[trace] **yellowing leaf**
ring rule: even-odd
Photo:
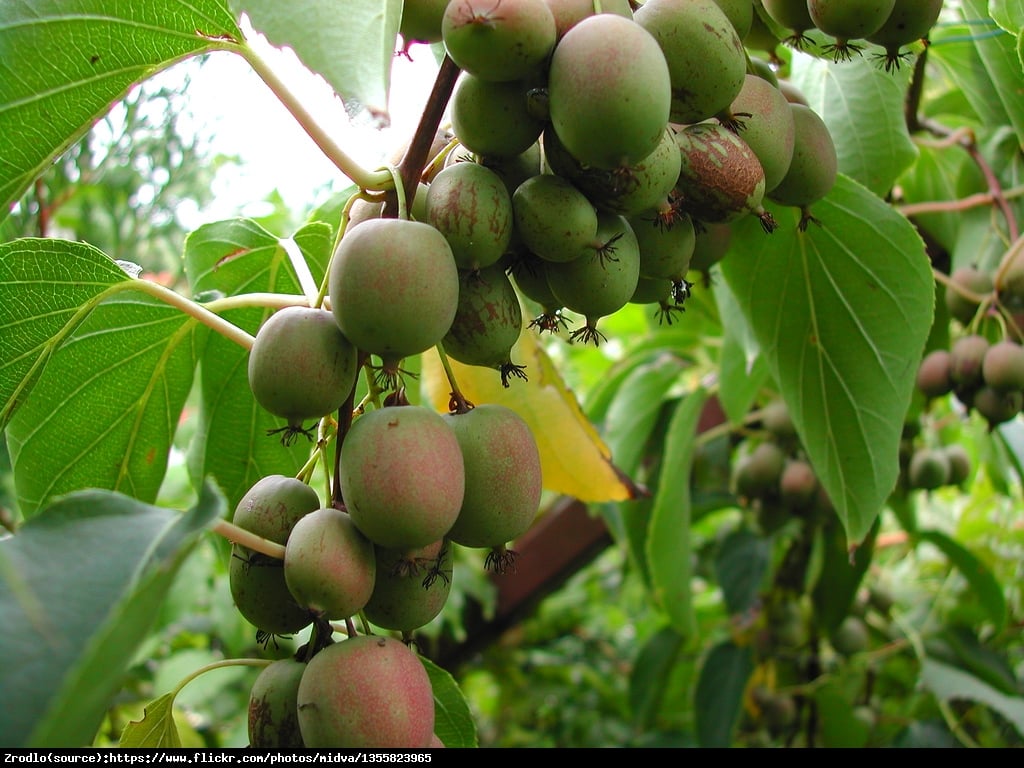
[[[502,386],[500,373],[495,369],[466,365],[449,360],[455,379],[464,396],[474,404],[497,403],[516,411],[531,427],[539,448],[543,471],[543,485],[548,490],[572,496],[584,502],[622,501],[646,494],[614,465],[608,448],[593,425],[583,413],[577,400],[532,332],[523,331],[511,354],[512,361],[525,367],[526,381],[512,377],[507,388]],[[423,354],[421,379],[424,399],[440,412],[447,412],[451,388],[435,349]]]

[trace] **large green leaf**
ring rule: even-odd
[[[122,676],[150,629],[178,569],[200,532],[224,513],[224,502],[217,489],[205,486],[196,507],[185,513],[143,504],[117,493],[95,490],[80,491],[61,498],[23,525],[16,535],[0,542],[0,556],[19,581],[14,589],[3,572],[4,588],[0,590],[0,623],[6,630],[0,637],[0,686],[6,702],[0,724],[0,742],[7,746],[85,747],[91,744],[107,708],[122,684]]]
[[[713,283],[713,290],[719,309],[723,330],[723,342],[719,357],[719,387],[718,398],[727,417],[734,424],[740,424],[748,413],[760,389],[764,385],[768,375],[768,370],[762,357],[754,335],[726,282],[719,280]]]
[[[912,164],[917,154],[906,127],[903,106],[909,67],[902,67],[898,73],[885,72],[866,57],[838,63],[798,53],[794,55],[791,79],[805,95],[810,106],[826,123],[836,148],[840,172],[855,179],[879,196],[886,196],[898,176]]]
[[[194,377],[198,349],[207,329],[187,314],[138,290],[143,281],[133,281],[95,307],[52,356],[29,397],[9,422],[7,435],[21,512],[30,517],[53,497],[82,488],[101,488],[119,491],[143,501],[154,502],[165,474],[170,447]]]
[[[662,466],[647,535],[646,554],[655,601],[666,614],[672,626],[691,644],[695,641],[696,619],[693,606],[691,581],[693,568],[691,529],[692,503],[690,492],[690,481],[697,425],[708,395],[705,389],[698,387],[683,398],[676,408],[669,424],[664,447]]]
[[[310,445],[303,440],[284,447],[279,438],[266,433],[282,426],[282,420],[271,415],[256,402],[248,385],[248,350],[218,334],[210,334],[200,360],[201,397],[199,425],[189,451],[189,466],[193,481],[206,475],[216,477],[232,507],[258,479],[269,474],[296,474],[309,455]],[[301,303],[300,281],[280,240],[251,220],[237,219],[205,225],[191,233],[185,246],[185,268],[194,292],[200,297],[275,292],[292,295]],[[326,268],[326,255],[313,244],[327,241],[315,233],[325,235],[330,229],[324,223],[313,223],[297,233],[295,240],[316,254],[309,259],[313,282],[319,284]],[[221,316],[253,335],[271,311],[268,307],[255,305],[226,310]]]
[[[841,175],[829,196],[815,204],[812,212],[821,222],[800,233],[797,210],[771,207],[780,227],[767,236],[754,216],[734,224],[732,249],[720,265],[756,336],[773,376],[780,387],[806,451],[852,542],[858,542],[865,536],[896,483],[899,471],[898,452],[904,417],[910,405],[916,371],[932,322],[935,294],[933,277],[922,241],[908,221],[855,182]]]
[[[753,652],[751,646],[739,646],[728,639],[712,647],[702,666],[696,688],[694,706],[698,739],[702,748],[722,748],[731,746],[733,737],[741,713],[744,690],[754,669]]]
[[[653,728],[666,695],[666,690],[672,680],[671,670],[676,665],[685,646],[684,638],[671,626],[665,626],[652,635],[640,649],[629,679],[629,700],[634,721],[645,730]]]
[[[993,688],[983,681],[963,671],[929,658],[922,661],[921,682],[939,699],[943,701],[970,700],[983,704],[991,708],[1013,725],[1019,736],[1024,736],[1024,696],[1009,696]]]
[[[963,17],[974,24],[991,24],[990,34],[979,34],[974,37],[974,44],[979,58],[987,73],[999,102],[1003,107],[1015,132],[1020,146],[1024,146],[1024,101],[1021,97],[1021,82],[1024,77],[1024,68],[1017,50],[1017,38],[996,26],[989,14],[988,0],[964,0],[961,5]]]
[[[230,0],[235,9],[248,15],[255,29],[264,34],[273,45],[290,47],[307,68],[323,77],[346,102],[354,100],[377,115],[387,116],[391,70],[402,11],[402,0],[347,0],[342,6],[335,0],[306,0],[298,13],[292,4],[273,0]]]
[[[144,0],[140,3],[111,0],[5,0],[0,3],[0,131],[5,149],[0,154],[0,219],[6,216],[10,207],[48,163],[67,148],[132,85],[147,78],[176,61],[223,46],[223,39],[239,39],[241,34],[223,0]]]
[[[128,281],[130,276],[105,254],[87,244],[44,239],[23,239],[0,244],[0,408],[0,428],[5,426],[20,404],[24,402],[50,357],[84,316],[90,303],[98,300],[111,286]]]
[[[475,723],[468,705],[453,676],[448,672],[425,657],[420,657],[427,671],[433,689],[435,709],[435,733],[447,748],[469,748],[479,746]]]

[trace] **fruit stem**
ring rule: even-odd
[[[393,182],[390,174],[378,171],[370,172],[363,168],[334,141],[267,62],[248,44],[226,44],[225,48],[238,54],[248,63],[326,156],[356,185],[364,189],[387,190]]]
[[[285,551],[284,545],[268,540],[225,520],[220,520],[212,526],[213,531],[232,542],[273,558],[283,560]]]
[[[172,698],[177,696],[186,685],[203,674],[217,669],[238,666],[265,667],[270,665],[274,660],[271,659],[238,658],[240,659],[227,659],[209,663],[193,671],[180,681],[171,692]]]
[[[447,379],[451,388],[451,397],[449,403],[449,410],[453,413],[466,413],[471,409],[470,405],[458,386],[450,361],[446,354],[442,343],[438,342],[435,347]]]
[[[190,316],[246,349],[250,349],[254,341],[254,337],[242,329],[221,317],[207,307],[187,298],[168,288],[147,280],[138,279],[119,283],[112,287],[117,291],[105,292],[104,296],[123,290],[137,289],[181,310]]]

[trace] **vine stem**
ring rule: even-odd
[[[435,347],[447,379],[451,388],[451,398],[450,409],[458,413],[464,413],[472,407],[461,391],[458,385],[449,359],[445,351],[441,342],[438,342]]]
[[[361,166],[334,141],[278,75],[273,70],[269,63],[265,60],[248,44],[226,43],[223,47],[241,56],[259,76],[331,162],[355,184],[361,188],[382,191],[392,189],[392,178],[390,173],[378,171],[368,171]]]
[[[214,532],[233,542],[273,558],[283,560],[285,552],[284,545],[268,540],[225,520],[220,520],[211,528]]]
[[[186,676],[172,691],[172,695],[176,696],[186,685],[205,673],[213,670],[235,666],[266,667],[270,665],[273,660],[265,659],[242,658],[240,659],[230,659],[209,663],[195,670]]]

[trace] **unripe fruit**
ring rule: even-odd
[[[942,449],[920,448],[912,455],[908,470],[908,483],[911,489],[933,490],[945,485],[950,481],[950,466],[948,457]]]
[[[982,376],[986,384],[999,391],[1014,390],[1024,390],[1024,347],[1010,340],[1002,340],[991,345],[985,353],[982,364]]]
[[[896,0],[894,7],[884,23],[877,31],[867,36],[867,40],[884,48],[886,52],[882,55],[886,72],[899,68],[901,58],[906,56],[899,51],[904,46],[926,37],[938,19],[943,5],[943,0]]]
[[[653,35],[661,48],[669,70],[671,86],[671,107],[669,117],[672,123],[696,123],[711,117],[727,107],[741,90],[746,72],[746,55],[741,39],[725,13],[714,0],[648,0],[634,12],[634,21]]]
[[[786,463],[785,454],[777,444],[771,441],[762,441],[749,453],[744,455],[737,464],[735,474],[735,487],[738,494],[749,499],[774,497],[778,495],[781,477]]]
[[[761,426],[770,433],[777,442],[788,442],[797,439],[797,430],[788,406],[780,396],[765,404],[761,411]]]
[[[461,69],[483,79],[498,81],[509,81],[522,79],[539,72],[557,41],[554,16],[543,0],[457,0],[447,6],[442,22],[442,36],[448,55]]]
[[[943,447],[945,453],[949,462],[949,471],[948,484],[953,485],[959,485],[966,481],[970,474],[971,466],[970,459],[965,448],[959,444],[950,444]]]
[[[298,719],[304,742],[307,748],[394,748],[421,749],[431,745],[435,722],[433,693],[428,673],[417,655],[399,640],[384,636],[360,635],[329,645],[318,652],[307,664],[298,689]]]
[[[463,73],[457,82],[451,100],[451,117],[453,130],[461,143],[470,151],[489,158],[513,157],[525,151],[537,141],[544,127],[544,121],[536,118],[529,112],[527,93],[531,87],[522,81],[494,82]]]
[[[465,270],[481,269],[497,262],[507,249],[512,236],[513,218],[511,198],[504,183],[496,172],[479,163],[461,162],[442,169],[430,184],[427,195],[427,221],[443,235],[451,248],[457,268]]]
[[[803,608],[799,601],[795,599],[787,599],[771,607],[769,614],[770,625],[773,639],[778,646],[791,649],[802,647],[808,640],[809,635],[807,618]]]
[[[895,0],[807,0],[808,11],[817,29],[836,39],[834,44],[823,49],[827,53],[832,53],[835,61],[849,60],[854,53],[860,53],[861,48],[849,41],[863,39],[880,29],[894,9]]]
[[[765,193],[765,176],[759,160],[743,139],[718,123],[699,123],[685,127],[675,137],[681,152],[682,166],[677,188],[681,206],[697,220],[711,222],[729,222],[750,214],[757,215],[765,232],[772,232],[776,227],[775,219],[762,206]]]
[[[1021,411],[1024,406],[1024,393],[1020,390],[998,390],[986,384],[975,391],[971,400],[971,405],[988,423],[990,428],[1014,419]]]
[[[707,274],[711,267],[722,259],[728,251],[731,243],[731,230],[728,223],[703,223],[703,227],[695,228],[695,236],[694,251],[690,263],[691,270]]]
[[[287,541],[284,562],[284,574],[287,585],[298,603],[325,619],[334,620],[347,619],[359,612],[367,602],[373,590],[375,577],[375,561],[372,543],[357,529],[347,513],[328,507],[311,512],[297,522]]]
[[[970,293],[983,297],[988,295],[993,291],[994,285],[991,273],[971,265],[965,265],[954,269],[950,276],[950,283],[946,285],[944,294],[945,304],[951,316],[966,326],[972,321],[979,308],[979,303],[957,288],[961,288]]]
[[[787,462],[780,477],[779,486],[779,495],[782,502],[789,508],[800,510],[810,507],[817,495],[818,489],[818,481],[817,476],[810,463],[802,459],[796,459]]]
[[[951,355],[948,349],[939,348],[927,353],[920,363],[916,377],[916,386],[927,399],[941,397],[953,391],[954,385],[951,375]]]
[[[612,14],[600,14],[585,18],[570,29],[556,46],[549,69],[548,91],[551,124],[564,146],[581,164],[608,170],[638,162],[656,149],[668,121],[671,92],[668,66],[656,39],[635,21]]]
[[[427,223],[388,218],[370,220],[345,233],[336,251],[330,270],[329,287],[333,314],[343,333],[361,350],[381,357],[386,364],[396,364],[401,358],[421,353],[437,344],[452,324],[458,297],[458,272],[451,248],[442,233]]]
[[[442,41],[442,22],[449,0],[404,0],[399,31],[407,48],[412,42],[427,43],[434,43]]]
[[[304,420],[319,418],[338,409],[346,400],[354,385],[358,366],[356,348],[339,329],[330,312],[317,308],[294,306],[277,310],[258,330],[248,357],[248,381],[254,397],[264,409],[288,421],[287,443],[291,434],[301,430]]]
[[[867,626],[862,618],[851,615],[844,618],[830,638],[834,649],[843,656],[850,656],[868,649],[870,640]]]
[[[446,539],[411,552],[375,547],[377,574],[373,592],[363,611],[367,620],[381,628],[409,633],[427,624],[439,615],[448,599],[453,577],[453,547]]]
[[[559,174],[546,173],[536,175],[524,181],[511,195],[516,229],[523,243],[529,251],[540,258],[550,261],[571,261],[583,255],[593,242],[597,231],[597,213],[593,205],[579,189]]]
[[[743,87],[729,107],[729,112],[739,124],[739,134],[758,158],[764,173],[766,193],[770,191],[784,178],[791,164],[796,135],[795,122],[789,103],[779,89],[766,80],[756,75],[748,74],[745,78]]]
[[[979,334],[969,334],[954,341],[950,348],[950,376],[957,390],[978,386],[983,383],[982,376],[982,366],[985,355],[990,345],[986,337]]]
[[[749,32],[752,26],[754,13],[754,3],[750,0],[714,0],[721,9],[732,25],[739,39],[743,40]]]
[[[670,280],[678,280],[684,278],[689,268],[695,245],[696,235],[692,220],[684,212],[667,222],[662,220],[657,211],[652,210],[627,219],[636,236],[640,252],[640,276],[648,278],[662,278]]]
[[[250,748],[304,748],[298,721],[297,698],[298,687],[306,665],[292,658],[284,658],[272,662],[259,673],[250,691],[248,702],[247,728]]]
[[[530,427],[516,412],[502,405],[484,403],[464,413],[447,414],[443,416],[457,437],[464,458],[466,473],[466,493],[458,517],[448,534],[451,540],[464,546],[481,548],[500,546],[517,538],[527,531],[532,523],[539,507],[542,488],[542,471],[539,450]]]
[[[511,280],[499,264],[475,272],[464,272],[461,276],[459,300],[454,322],[442,342],[445,352],[452,358],[465,364],[492,368],[500,372],[503,386],[509,386],[509,377],[527,378],[522,366],[511,362],[511,350],[520,337],[523,327],[523,317],[519,299]]]
[[[462,453],[455,435],[441,415],[423,405],[387,406],[365,413],[354,420],[345,438],[341,452],[339,474],[344,501],[353,522],[374,543],[388,548],[414,549],[443,539],[459,514],[465,490],[465,474]]]
[[[804,212],[800,229],[804,229],[812,218],[807,209],[811,205],[827,195],[834,185],[838,174],[838,155],[828,127],[817,113],[803,104],[790,102],[790,108],[793,114],[795,131],[794,149],[788,170],[783,178],[767,195],[769,199],[784,205],[800,207]]]
[[[769,17],[790,33],[782,42],[787,45],[799,50],[812,46],[811,39],[804,33],[814,28],[814,23],[808,10],[807,0],[762,0],[762,4]]]
[[[286,635],[300,630],[312,622],[312,614],[296,603],[284,580],[283,561],[260,554],[235,542],[229,564],[229,586],[235,606],[243,617],[263,633]],[[238,503],[231,521],[237,526],[283,546],[295,524],[304,516],[320,507],[320,499],[310,486],[295,478],[281,475],[269,475],[256,482]]]
[[[640,257],[638,240],[625,217],[602,212],[599,216],[597,240],[602,244],[591,253],[570,262],[548,263],[545,269],[550,289],[561,305],[586,317],[587,321],[585,328],[574,330],[570,337],[573,340],[593,341],[597,346],[600,335],[595,326],[598,320],[619,310],[629,302],[638,282]]]

